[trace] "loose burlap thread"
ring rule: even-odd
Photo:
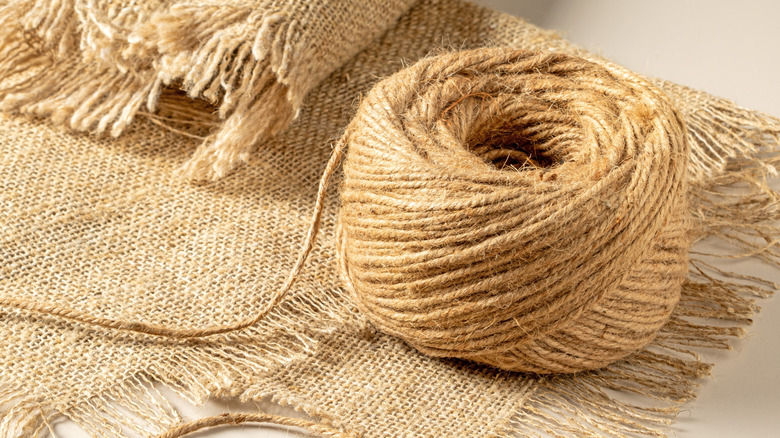
[[[175,342],[107,331],[5,308],[0,357],[4,373],[1,392],[3,436],[44,435],[47,422],[63,414],[98,437],[162,432],[184,420],[150,382],[157,381],[196,402],[211,396],[240,396],[247,400],[271,397],[283,404],[302,409],[326,425],[367,436],[505,436],[543,431],[580,436],[597,433],[658,435],[673,418],[677,404],[694,396],[698,377],[708,374],[709,366],[695,357],[677,354],[698,347],[725,348],[756,309],[749,296],[764,293],[769,284],[748,285],[735,278],[723,278],[695,255],[674,314],[645,349],[598,371],[557,378],[542,379],[423,356],[395,339],[375,332],[351,303],[336,277],[335,220],[339,197],[332,191],[325,199],[321,237],[290,296],[259,324],[240,333],[200,342]],[[176,132],[204,137],[203,129],[179,122],[204,118],[184,99],[164,96],[159,105],[170,112],[157,115],[178,120],[165,127],[139,116],[117,140],[64,133],[43,122],[15,117],[2,119],[3,251],[1,294],[80,309],[95,316],[191,328],[228,323],[257,311],[284,282],[310,219],[316,183],[330,152],[329,141],[338,137],[351,117],[356,96],[401,67],[400,59],[417,60],[444,42],[465,49],[491,44],[578,54],[578,50],[556,36],[508,16],[456,1],[424,1],[411,10],[381,39],[311,90],[293,128],[259,148],[237,172],[209,186],[191,186],[171,177],[201,141]],[[690,147],[688,196],[697,238],[714,235],[769,261],[776,257],[776,247],[754,244],[752,239],[774,236],[775,195],[764,183],[776,161],[777,120],[736,107],[732,103],[662,81],[653,81],[672,101],[685,120]],[[620,402],[604,389],[634,391],[654,398],[650,410]],[[735,182],[747,184],[751,191],[738,197],[718,194],[718,187]],[[717,318],[725,322],[711,325],[707,318]]]

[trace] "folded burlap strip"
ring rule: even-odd
[[[612,63],[558,54],[492,48],[453,53],[426,59],[380,82],[363,101],[349,129],[340,218],[342,229],[341,255],[343,275],[360,308],[380,330],[402,338],[422,352],[436,356],[467,358],[507,369],[542,373],[579,371],[604,366],[644,346],[665,322],[679,299],[680,288],[687,271],[689,239],[685,192],[688,149],[682,121],[667,97],[647,81]]]
[[[154,115],[162,89],[167,85],[183,89],[192,97],[205,99],[217,105],[219,116],[224,120],[216,131],[204,139],[192,158],[181,168],[185,177],[197,180],[212,180],[222,177],[239,162],[246,161],[252,149],[287,128],[301,107],[305,96],[326,77],[378,37],[412,6],[414,0],[339,0],[281,0],[168,1],[150,0],[116,0],[101,2],[85,0],[40,1],[36,0],[0,1],[0,79],[20,75],[18,81],[0,89],[0,110],[22,112],[44,117],[75,130],[121,135],[139,113],[167,126],[171,120]],[[188,119],[188,112],[172,116],[176,119]]]

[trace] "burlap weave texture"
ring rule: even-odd
[[[180,131],[203,137],[202,129],[137,115],[118,139],[69,132],[40,119],[32,120],[4,114],[0,122],[0,297],[22,297],[114,318],[195,327],[224,323],[252,314],[283,281],[305,234],[318,179],[331,148],[354,113],[356,100],[377,80],[434,51],[494,45],[578,53],[578,49],[553,34],[506,15],[454,0],[419,2],[383,36],[311,89],[292,128],[257,148],[243,167],[208,185],[194,185],[175,174],[203,140],[182,135]],[[275,397],[279,402],[300,408],[328,424],[367,436],[505,436],[549,429],[561,434],[583,435],[600,429],[609,434],[654,434],[675,410],[649,412],[623,405],[603,394],[602,388],[632,389],[665,400],[684,400],[692,396],[696,377],[706,374],[708,365],[669,353],[693,345],[719,347],[740,330],[731,326],[715,328],[687,317],[717,317],[736,323],[749,319],[753,306],[743,295],[756,290],[736,286],[715,288],[694,274],[684,287],[682,304],[653,347],[598,373],[547,380],[423,356],[397,340],[374,332],[352,305],[335,274],[335,222],[339,191],[330,190],[319,242],[292,294],[266,320],[245,332],[194,342],[174,341],[95,328],[5,308],[0,331],[0,432],[6,436],[46,434],[45,420],[64,414],[97,436],[156,434],[182,421],[150,384],[157,380],[196,401],[212,396]],[[693,141],[690,173],[696,178],[693,190],[738,180],[742,174],[729,174],[722,158],[739,156],[749,181],[764,176],[765,168],[753,167],[754,147],[775,148],[780,127],[776,120],[742,110],[715,97],[657,80],[685,116]],[[709,220],[745,221],[744,217],[691,195],[704,233],[719,229]],[[161,99],[159,116],[177,115],[187,99],[168,92]],[[772,219],[761,200],[753,202],[752,221]],[[571,415],[569,423],[545,414],[549,410]],[[215,121],[198,109],[193,117]],[[125,414],[128,410],[144,420],[140,423]]]

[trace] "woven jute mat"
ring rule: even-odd
[[[335,238],[339,188],[328,190],[319,239],[291,293],[264,320],[240,332],[193,340],[178,340],[104,328],[21,308],[11,302],[35,303],[42,311],[65,308],[107,319],[191,329],[226,324],[254,315],[284,283],[307,231],[320,176],[335,143],[354,114],[361,96],[378,80],[429,54],[489,46],[583,54],[579,49],[556,35],[517,18],[457,0],[423,0],[398,17],[408,4],[381,18],[388,31],[362,35],[363,46],[340,52],[341,61],[314,65],[316,84],[282,106],[300,110],[288,129],[271,129],[251,153],[242,150],[226,166],[187,166],[196,150],[209,150],[237,107],[219,113],[226,90],[208,96],[181,77],[172,81],[149,112],[141,105],[104,123],[106,129],[115,123],[117,137],[75,132],[73,128],[96,129],[101,122],[69,124],[85,104],[66,79],[45,97],[16,94],[0,117],[0,300],[0,402],[0,437],[47,436],[50,422],[64,415],[95,436],[158,435],[185,421],[153,385],[162,384],[196,403],[211,397],[267,398],[304,411],[329,428],[368,437],[520,436],[548,433],[567,436],[663,435],[682,403],[694,397],[700,377],[707,375],[711,366],[698,358],[697,349],[726,348],[755,312],[754,297],[770,294],[771,283],[720,271],[694,255],[680,303],[667,324],[645,349],[598,371],[547,377],[508,372],[463,361],[427,357],[397,339],[377,332],[353,305],[338,276]],[[728,101],[661,80],[653,80],[670,98],[685,120],[691,150],[689,196],[697,238],[712,237],[722,239],[736,255],[746,253],[774,263],[778,250],[760,239],[778,235],[775,225],[777,196],[765,182],[776,170],[780,120],[738,107]],[[18,29],[8,25],[1,32],[36,58],[35,69],[13,72],[29,79],[61,62],[54,47],[37,53],[37,35],[7,36]],[[639,406],[621,401],[620,392],[640,394]],[[104,97],[124,82],[111,79],[99,99]],[[183,165],[187,175],[216,181],[196,184],[181,174]],[[735,184],[744,186],[739,195],[720,189]],[[177,90],[182,89],[215,104],[193,100]],[[150,57],[150,75],[161,67]],[[266,129],[249,123],[239,129]],[[368,20],[358,13],[348,20]]]

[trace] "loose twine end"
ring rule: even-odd
[[[267,317],[285,297],[295,283],[316,241],[320,227],[325,200],[331,177],[337,169],[346,148],[346,136],[337,142],[320,179],[315,203],[309,228],[295,263],[283,286],[272,294],[268,303],[256,314],[233,323],[199,328],[176,328],[157,324],[108,318],[94,315],[65,306],[11,297],[0,297],[0,306],[8,307],[41,315],[66,319],[79,323],[109,329],[175,339],[185,339],[200,338],[235,332],[249,328]]]
[[[302,419],[259,413],[226,413],[220,415],[199,419],[176,427],[158,436],[158,438],[177,438],[205,429],[217,427],[243,424],[248,423],[265,423],[285,426],[298,427],[323,436],[333,438],[354,438],[354,435],[346,433],[332,427]]]

